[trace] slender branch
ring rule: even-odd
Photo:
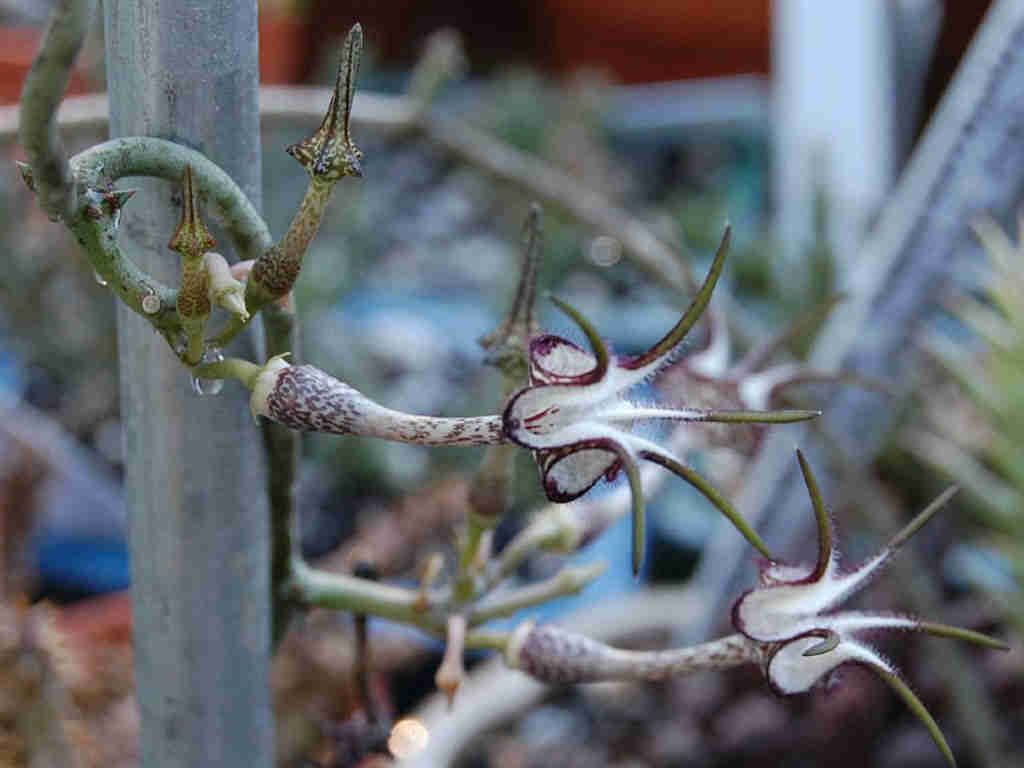
[[[299,434],[280,424],[265,421],[260,425],[267,465],[267,489],[270,517],[270,576],[272,633],[271,637],[272,649],[276,649],[286,633],[292,614],[293,604],[284,595],[284,586],[292,575],[292,564],[302,555],[299,551],[298,521],[295,500],[295,481],[300,446]],[[296,353],[297,343],[296,316],[293,308],[285,309],[274,302],[263,310],[266,357],[271,358],[286,352]]]
[[[517,534],[503,549],[492,572],[487,579],[487,589],[491,588],[510,576],[526,559],[538,551],[556,546],[565,541],[568,533],[570,548],[575,542],[575,527],[572,520],[564,515],[556,517],[553,511],[562,509],[551,504],[552,514],[547,515],[541,514]]]
[[[197,378],[208,379],[222,379],[233,378],[250,387],[262,370],[259,365],[237,358],[228,358],[215,362],[202,364],[193,368],[192,372]]]
[[[488,597],[473,607],[468,614],[469,626],[476,626],[496,618],[510,616],[526,608],[545,603],[557,598],[577,593],[601,576],[607,568],[607,563],[600,562],[590,565],[564,569],[549,579],[506,592],[500,595]]]
[[[365,614],[393,620],[414,626],[436,635],[444,634],[445,619],[434,610],[423,611],[417,591],[371,581],[344,574],[329,573],[312,568],[296,558],[291,565],[291,577],[286,587],[286,594],[300,604],[310,607],[319,607]],[[429,600],[431,605],[445,605],[448,596],[446,592],[439,592]]]
[[[465,644],[466,649],[496,650],[504,653],[512,634],[511,632],[482,630],[474,630],[467,633]]]
[[[382,722],[376,699],[370,683],[370,674],[372,667],[372,662],[369,636],[368,617],[364,614],[356,614],[354,618],[356,639],[354,669],[360,698],[368,722],[375,724]],[[355,576],[371,582],[377,581],[379,575],[372,564],[363,562],[357,565],[355,571]],[[271,598],[276,605],[278,595],[274,594]],[[276,631],[278,622],[274,621],[274,628]]]
[[[66,153],[57,128],[56,111],[69,82],[72,66],[84,39],[88,24],[94,15],[95,3],[76,0],[61,0],[55,4],[41,45],[22,89],[20,136],[32,169],[37,196],[41,207],[54,219],[70,217],[74,207],[74,191]]]
[[[509,665],[545,683],[575,683],[617,680],[638,681],[662,680],[705,670],[722,670],[748,663],[760,663],[761,653],[759,645],[738,633],[695,646],[659,651],[637,651],[618,649],[582,635],[549,625],[537,626],[527,623],[515,630],[506,648],[506,660]]]

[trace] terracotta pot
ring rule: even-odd
[[[312,48],[311,39],[312,25],[305,21],[294,17],[272,13],[261,12],[259,20],[259,65],[261,82],[265,84],[292,84],[304,82],[309,72],[309,54]]]
[[[771,16],[770,0],[651,0],[640,3],[629,3],[617,0],[541,0],[552,34],[551,49],[552,65],[561,70],[590,67],[608,70],[623,82],[650,82],[685,78],[747,73],[769,74],[770,68]]]
[[[18,102],[25,77],[32,63],[43,31],[35,27],[0,27],[0,104],[13,104]],[[87,81],[80,72],[73,71],[67,94],[72,94],[90,91]]]

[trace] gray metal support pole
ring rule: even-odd
[[[229,381],[219,396],[194,396],[188,374],[147,324],[120,306],[118,317],[121,395],[132,564],[136,678],[141,718],[141,764],[147,768],[210,766],[268,768],[273,760],[273,725],[268,692],[269,633],[267,520],[259,434],[248,412],[245,393]],[[227,170],[259,208],[261,192],[258,113],[257,0],[104,0],[111,136],[155,135],[197,148]],[[180,277],[178,257],[166,247],[180,217],[181,187],[154,180],[139,180],[140,193],[125,210],[120,240],[144,269],[173,285]],[[251,338],[243,338],[232,351],[255,361]],[[232,259],[229,239],[212,226],[220,250]],[[213,215],[204,208],[204,220],[213,225]]]

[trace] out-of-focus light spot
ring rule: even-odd
[[[426,747],[429,740],[429,733],[426,727],[416,719],[407,718],[399,721],[393,726],[388,741],[388,747],[393,756],[398,759],[406,759],[412,757]]]
[[[620,261],[622,254],[622,247],[620,242],[612,237],[603,235],[595,238],[590,245],[589,256],[591,262],[600,267],[609,267],[614,265]]]

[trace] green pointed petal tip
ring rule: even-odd
[[[995,650],[1010,651],[1010,646],[1000,639],[978,632],[959,627],[932,622],[921,621],[918,625],[919,630],[935,636],[962,640]]]
[[[567,303],[555,296],[549,296],[550,300],[561,310],[573,320],[586,336],[596,360],[595,368],[592,373],[596,379],[603,378],[607,372],[610,358],[608,349],[592,324],[577,310]]]
[[[731,238],[731,227],[727,224],[719,247],[705,280],[686,311],[674,327],[647,352],[629,362],[629,368],[639,368],[652,362],[676,347],[701,317],[709,303],[723,269]]]
[[[934,500],[906,526],[891,539],[887,546],[887,550],[894,552],[898,549],[933,517],[952,497],[960,488],[955,485],[948,488]]]
[[[920,700],[901,678],[889,671],[879,668],[873,667],[877,674],[884,679],[928,730],[936,745],[942,753],[951,768],[956,768],[956,761],[949,746],[934,719]]]
[[[739,424],[779,424],[792,423],[810,420],[821,416],[823,412],[816,410],[786,409],[782,410],[724,410],[708,410],[699,420],[709,422]]]
[[[809,464],[801,451],[797,449],[796,454],[812,505],[817,523],[819,548],[817,564],[811,578],[816,579],[821,577],[832,557],[833,540],[832,535],[832,526],[817,483]]]
[[[774,557],[758,534],[750,525],[714,487],[698,473],[668,455],[645,451],[640,454],[642,458],[652,461],[671,471],[692,485],[706,497],[732,524],[748,542],[764,557],[770,561],[775,561]]]
[[[646,528],[645,503],[640,472],[636,462],[633,457],[622,451],[619,456],[630,487],[632,506],[632,568],[634,577],[638,576],[644,560],[646,547]]]

